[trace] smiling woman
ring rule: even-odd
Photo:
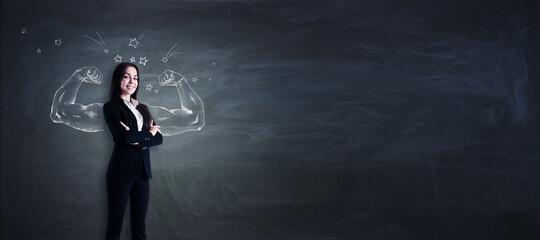
[[[107,181],[107,202],[108,210],[106,239],[120,239],[124,216],[129,198],[131,203],[131,211],[130,215],[132,239],[146,239],[145,222],[149,198],[149,180],[152,176],[151,171],[149,147],[161,144],[163,140],[159,126],[154,125],[152,116],[145,105],[137,103],[137,95],[139,87],[138,70],[137,66],[131,63],[121,63],[114,69],[110,90],[109,101],[105,103],[103,109],[105,120],[113,137],[114,149],[110,159],[106,177]]]

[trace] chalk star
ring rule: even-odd
[[[195,83],[199,80],[195,77],[193,77],[192,80],[193,83]]]
[[[130,61],[131,63],[136,62],[136,59],[132,56],[130,59]]]
[[[140,56],[140,59],[139,64],[141,64],[146,65],[146,64],[148,60],[147,61],[146,57],[141,58]]]
[[[160,91],[157,89],[156,88],[154,92],[157,93]]]
[[[39,55],[40,53],[41,55],[42,51],[41,49],[37,49],[36,51]]]
[[[22,28],[21,31],[22,34],[26,34],[27,33],[27,29],[26,28]]]
[[[109,51],[110,50],[106,49],[105,48],[104,53],[109,53]]]
[[[61,39],[57,39],[56,41],[55,39],[55,45],[60,46],[62,43]]]
[[[120,62],[122,61],[122,57],[118,55],[116,55],[115,59],[114,57],[115,62],[119,63]]]
[[[164,63],[167,63],[168,59],[167,57],[163,57],[162,60]]]
[[[152,90],[152,85],[151,84],[147,84],[146,87],[147,90],[150,91]]]
[[[136,38],[132,38],[134,39],[130,39],[129,47],[130,46],[134,48],[138,48],[137,47],[139,43]]]

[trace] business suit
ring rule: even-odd
[[[138,132],[137,123],[137,119],[130,109],[123,103],[119,104],[125,114],[122,114],[123,111],[109,102],[104,104],[103,109],[104,116],[109,129],[112,135],[114,144],[114,149],[110,159],[106,177],[107,181],[108,211],[107,239],[119,239],[128,198],[130,199],[131,209],[130,217],[131,219],[131,225],[132,239],[146,239],[145,230],[145,219],[148,206],[149,192],[149,184],[148,179],[152,177],[150,159],[149,147],[162,144],[162,135],[158,132],[153,137],[147,126],[143,126],[142,130]],[[131,130],[127,130],[121,123],[121,122],[128,126]],[[129,143],[138,143],[138,145],[133,145]]]

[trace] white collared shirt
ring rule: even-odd
[[[138,131],[142,131],[143,121],[144,121],[143,118],[142,114],[136,109],[136,105],[137,107],[139,103],[138,102],[136,99],[131,99],[131,101],[130,101],[123,99],[123,100],[126,105],[132,112],[135,116],[137,120],[137,123]]]

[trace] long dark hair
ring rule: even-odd
[[[139,74],[139,69],[135,64],[126,62],[122,62],[117,65],[113,73],[112,78],[109,94],[109,102],[114,106],[122,113],[123,119],[127,120],[127,115],[128,113],[123,105],[125,105],[123,101],[120,97],[122,93],[121,84],[122,79],[128,67],[132,67],[136,69],[138,76]],[[150,123],[153,119],[151,115],[147,106],[139,102],[137,108],[143,117],[144,121],[143,125],[147,128],[150,128]],[[138,82],[135,92],[130,97],[137,100],[137,95],[141,81],[140,76]]]

